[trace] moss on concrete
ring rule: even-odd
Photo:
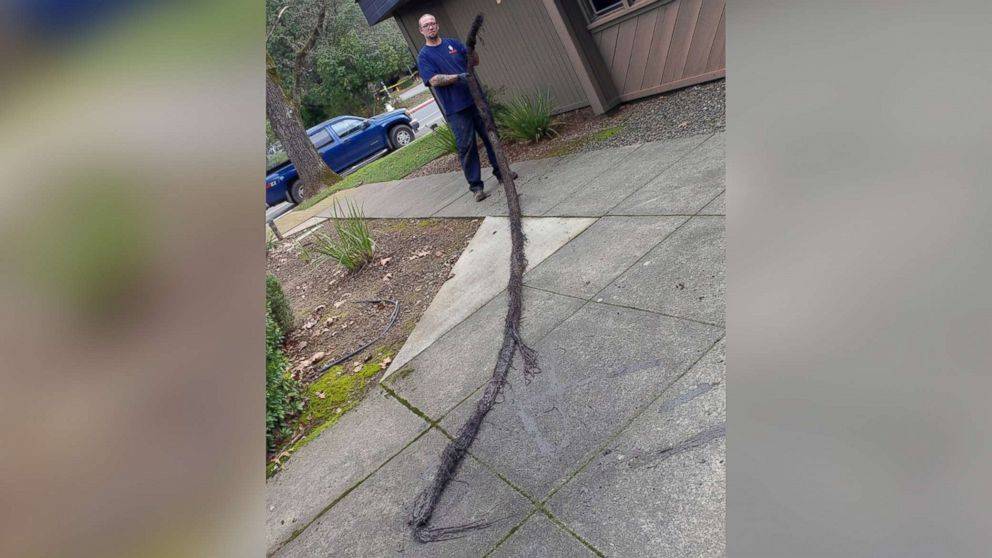
[[[297,427],[301,426],[308,431],[303,437],[279,454],[280,458],[278,463],[268,462],[266,469],[267,477],[272,475],[294,453],[338,422],[345,413],[359,404],[376,376],[385,369],[381,364],[384,359],[395,355],[395,347],[391,346],[376,350],[370,359],[357,370],[349,363],[332,367],[323,375],[307,387],[306,393],[307,403],[297,422]]]
[[[410,366],[405,366],[398,370],[389,377],[387,383],[394,383],[392,382],[403,380],[409,376],[414,370],[414,368]]]
[[[549,154],[552,157],[558,157],[575,153],[587,146],[608,140],[614,136],[622,130],[622,126],[614,126],[592,132],[571,140]]]

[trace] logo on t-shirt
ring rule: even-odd
[[[448,48],[448,50],[449,54],[453,55],[457,54],[457,52],[455,48],[451,45],[449,43]]]

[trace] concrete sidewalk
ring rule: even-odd
[[[538,352],[541,373],[528,383],[513,369],[502,401],[490,412],[456,479],[446,491],[433,524],[444,526],[483,521],[490,524],[458,539],[426,545],[413,542],[406,521],[415,496],[430,481],[445,443],[471,412],[495,364],[506,308],[505,284],[509,271],[505,198],[491,177],[486,181],[492,196],[480,204],[471,199],[459,173],[365,186],[335,195],[361,203],[369,217],[487,216],[485,221],[388,371],[380,389],[328,431],[299,451],[267,485],[267,533],[269,553],[281,556],[721,556],[725,554],[725,426],[724,315],[725,311],[724,136],[716,134],[515,164],[528,237],[522,338]],[[306,218],[320,220],[330,215],[329,204]]]

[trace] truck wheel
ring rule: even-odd
[[[408,126],[401,124],[390,129],[390,142],[393,149],[398,149],[412,142],[414,138],[414,131]]]
[[[287,201],[294,204],[299,204],[303,201],[302,184],[302,180],[295,180],[290,186],[287,190]]]

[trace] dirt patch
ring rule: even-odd
[[[396,300],[400,305],[396,323],[383,338],[344,364],[347,369],[364,363],[384,348],[396,350],[401,346],[441,286],[450,276],[450,270],[481,224],[481,219],[414,219],[410,220],[368,220],[376,246],[374,261],[356,272],[348,272],[336,262],[328,260],[319,263],[306,261],[305,248],[314,245],[315,234],[297,242],[288,239],[275,245],[268,254],[267,271],[279,278],[295,315],[295,329],[288,334],[284,350],[291,362],[294,376],[307,385],[317,379],[320,366],[338,359],[378,336],[388,323],[393,310],[391,304],[363,304],[356,301],[378,299]],[[332,238],[336,235],[329,220],[318,230]]]
[[[725,130],[725,80],[721,80],[689,87],[622,105],[605,115],[595,116],[589,108],[573,111],[557,116],[553,127],[559,136],[536,143],[504,143],[504,147],[511,161],[520,161],[567,155],[571,153],[623,146]],[[457,155],[449,154],[434,160],[411,174],[407,178],[462,170]],[[480,143],[480,156],[483,168],[491,165]]]

